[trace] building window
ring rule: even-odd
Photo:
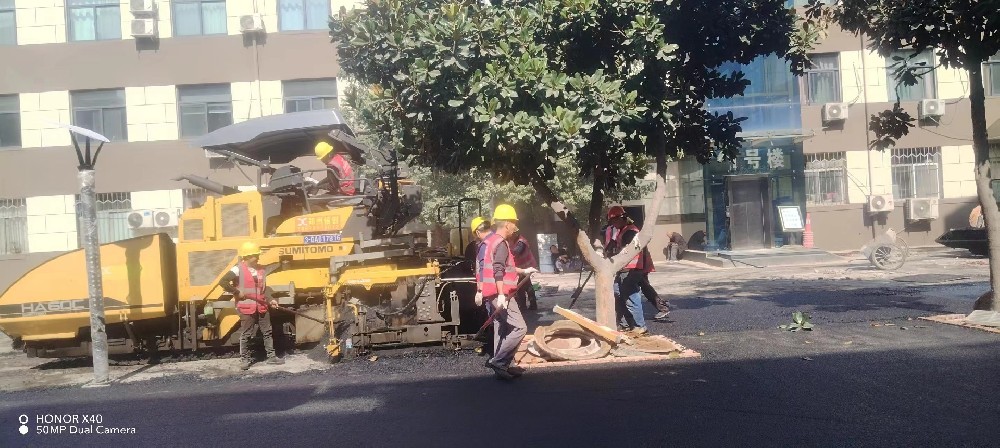
[[[313,30],[322,30],[328,28],[328,20],[330,16],[330,2],[327,0],[279,0],[279,30],[284,31]]]
[[[841,88],[839,58],[839,54],[835,53],[817,54],[809,56],[812,64],[811,68],[806,71],[807,95],[807,100],[812,104],[820,104],[837,102],[841,102]]]
[[[941,179],[940,148],[936,147],[925,147],[921,148],[893,148],[891,159],[893,197],[899,199],[924,198],[939,198],[941,193]]]
[[[2,95],[0,98],[0,147],[17,147],[21,146],[21,129],[20,120],[19,99],[18,95]]]
[[[0,45],[17,45],[16,18],[14,0],[0,0]]]
[[[889,67],[887,67],[887,84],[889,88],[889,96],[890,100],[897,97],[902,101],[918,101],[924,99],[932,99],[936,97],[936,81],[933,56],[929,50],[923,52],[912,59],[908,59],[913,52],[910,50],[900,50],[893,53],[889,60]],[[903,58],[914,74],[922,76],[917,76],[917,83],[911,86],[907,86],[895,78],[892,64],[896,62],[895,57]]]
[[[827,205],[842,204],[846,202],[846,180],[847,176],[845,152],[805,154],[805,176],[807,205]]]
[[[314,110],[329,109],[337,107],[337,88],[336,79],[322,79],[320,80],[288,81],[283,82],[283,90],[285,109],[285,113]]]
[[[85,41],[121,39],[121,31],[122,23],[120,15],[121,2],[117,0],[66,0],[67,30],[70,41]]]
[[[986,94],[992,96],[1000,96],[1000,53],[998,53],[990,58],[984,65],[984,69],[983,71],[985,78],[984,82],[986,90]]]
[[[229,125],[233,123],[231,89],[229,84],[215,84],[213,85],[198,85],[178,87],[181,137],[197,137]]]
[[[179,36],[223,34],[227,34],[227,21],[226,2],[222,0],[174,0],[172,4],[173,8],[173,19],[174,35]]]
[[[99,244],[105,244],[135,237],[128,222],[128,216],[132,211],[131,196],[130,192],[116,192],[114,193],[97,193],[96,198],[96,214]],[[82,247],[83,236],[78,222],[78,238],[80,246]],[[75,197],[79,217],[80,197],[77,193]]]
[[[96,132],[103,135],[112,141],[127,141],[126,111],[125,102],[125,89],[109,89],[107,90],[99,90],[71,92],[71,103],[73,111],[73,124]]]
[[[0,255],[8,255],[26,253],[28,252],[27,210],[25,199],[6,199],[0,198]]]

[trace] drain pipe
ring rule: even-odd
[[[865,140],[865,148],[867,156],[868,192],[870,197],[873,193],[872,151],[870,147],[870,141],[869,104],[867,91],[868,87],[867,80],[867,73],[865,60],[866,52],[866,48],[863,34],[859,33],[859,41],[861,45],[862,91],[864,106]],[[876,238],[875,220],[871,218],[871,226],[872,239]]]

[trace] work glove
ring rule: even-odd
[[[497,308],[501,310],[505,310],[507,307],[507,297],[503,294],[499,294],[496,299],[497,303]]]
[[[537,268],[531,267],[530,267],[523,270],[523,274],[527,276],[530,276],[534,274],[539,272]]]
[[[481,291],[477,291],[474,298],[476,306],[482,306],[483,304],[483,296]]]

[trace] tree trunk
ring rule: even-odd
[[[985,111],[985,95],[981,70],[982,66],[980,60],[969,64],[971,115],[976,166],[975,170],[977,191],[985,222],[988,239],[991,289],[994,297],[1000,286],[1000,231],[1000,210],[994,196],[991,184],[992,178],[989,157],[989,149]],[[1000,301],[994,299],[988,308],[995,311],[1000,311]]]
[[[544,180],[533,174],[530,182],[540,196],[567,225],[577,233],[576,241],[584,258],[592,267],[595,273],[595,286],[596,314],[595,319],[600,325],[613,329],[617,328],[613,284],[615,274],[648,244],[652,237],[656,221],[666,190],[666,164],[665,139],[650,138],[657,160],[656,188],[651,201],[646,208],[644,226],[631,244],[612,258],[607,258],[595,250],[587,232],[583,229],[573,214],[559,199]]]
[[[595,319],[599,324],[612,329],[617,329],[616,314],[616,304],[613,290],[616,272],[606,265],[600,269],[595,271]]]

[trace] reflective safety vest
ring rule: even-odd
[[[605,227],[604,236],[604,240],[603,242],[606,249],[612,241],[616,241],[617,237],[617,230],[614,226],[609,224]]]
[[[524,236],[520,236],[515,246],[522,245],[523,247],[520,253],[514,254],[515,264],[517,268],[525,269],[530,267],[533,268],[537,268],[538,264],[536,259],[530,248],[530,244]]]
[[[623,270],[645,270],[646,264],[646,250],[644,249],[638,254],[636,254],[634,258],[627,264],[623,268]],[[630,223],[616,233],[615,240],[619,248],[623,248],[623,237],[626,232],[631,231],[639,232],[641,230],[636,226]]]
[[[267,312],[265,292],[265,274],[263,268],[256,270],[256,275],[252,275],[245,261],[239,264],[239,289],[244,299],[238,301],[236,305],[239,312],[243,314],[251,315],[257,312],[263,313]]]
[[[354,176],[353,172],[353,168],[349,162],[340,154],[336,154],[327,162],[327,167],[333,170],[341,181],[339,184],[340,194],[345,195],[354,195],[356,191],[355,185],[353,180]]]
[[[484,297],[491,297],[496,296],[502,292],[505,295],[511,295],[517,288],[518,277],[514,258],[507,243],[504,238],[497,234],[492,234],[484,240],[485,250],[485,254],[481,268],[480,290]],[[505,270],[502,279],[502,284],[499,288],[493,274],[494,257],[497,249],[501,244],[508,246],[508,254],[505,263]]]

